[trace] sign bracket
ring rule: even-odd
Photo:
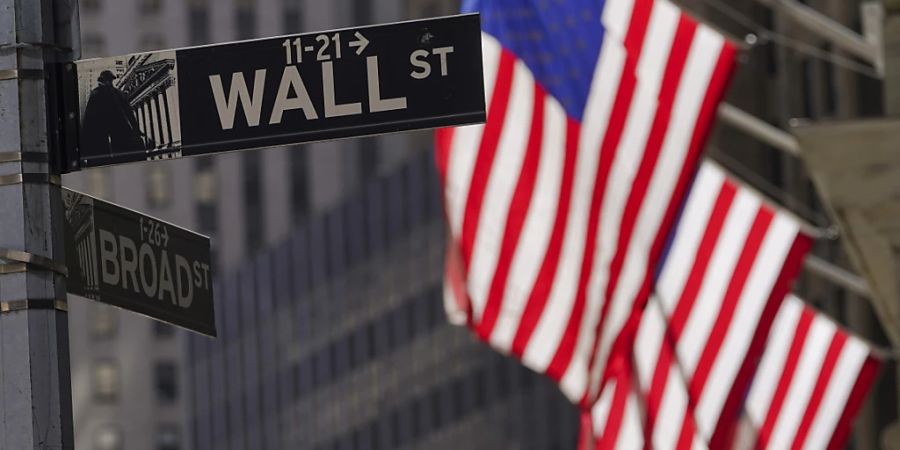
[[[46,183],[57,186],[61,186],[61,177],[58,175],[39,173],[19,173],[4,176],[0,176],[0,186],[6,186],[27,183]]]
[[[55,310],[64,312],[68,311],[67,301],[64,299],[30,299],[26,300],[13,300],[0,302],[0,314],[4,314],[17,311],[30,310]]]
[[[9,152],[0,152],[0,163],[22,162],[45,163],[50,162],[47,153],[37,152],[27,152],[11,151]]]
[[[46,257],[18,250],[0,248],[0,259],[4,259],[33,266],[38,268],[48,270],[60,274],[64,276],[68,276],[68,269],[66,265]],[[0,269],[5,267],[11,265],[2,265]],[[7,273],[16,273],[14,272],[4,272]]]

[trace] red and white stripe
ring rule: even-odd
[[[635,343],[633,357],[640,393],[645,403],[643,423],[645,436],[653,444],[648,447],[656,449],[707,449],[707,441],[698,434],[695,421],[694,404],[690,397],[684,369],[677,360],[675,340],[658,296],[654,295],[645,309]]]
[[[520,357],[527,366],[560,382],[563,391],[574,401],[590,401],[598,392],[606,361],[620,332],[645,300],[653,267],[695,165],[732,67],[734,48],[715,32],[690,20],[667,0],[609,0],[605,7],[603,21],[607,29],[581,125],[567,116],[559,103],[538,86],[526,67],[491,36],[483,34],[487,119],[486,125],[442,130],[437,135],[437,161],[444,183],[446,213],[452,239],[459,252],[465,299],[455,298],[448,305],[467,305],[468,323],[478,335],[500,351]]]
[[[743,427],[737,447],[784,449],[830,449],[843,448],[847,441],[853,419],[873,382],[880,363],[872,354],[870,347],[860,340],[844,331],[826,316],[806,306],[802,300],[789,295],[779,310],[764,354],[745,404],[745,418],[750,427]]]
[[[598,254],[597,290],[593,291],[602,305],[599,325],[595,329],[590,355],[590,383],[587,399],[595,398],[603,378],[604,368],[615,347],[627,354],[633,330],[622,334],[628,323],[637,318],[649,292],[655,266],[689,178],[693,172],[720,96],[722,86],[730,73],[733,49],[720,35],[701,25],[697,25],[680,15],[654,114],[640,113],[629,115],[625,135],[627,139],[631,128],[650,127],[646,140],[632,145],[628,138],[618,152],[626,156],[636,154],[635,148],[643,148],[634,178],[614,179],[612,196],[620,195],[622,202],[611,201],[603,213],[606,223],[600,228],[601,242]],[[667,17],[657,2],[650,15],[646,44],[657,40],[653,27],[657,17]],[[620,165],[614,165],[612,173],[619,173]]]
[[[612,377],[608,378],[598,400],[591,409],[592,429],[596,449],[627,449],[648,448],[659,449],[684,448],[702,450],[707,448],[706,442],[696,434],[685,381],[674,359],[674,344],[666,335],[669,330],[658,300],[652,300],[645,309],[635,343],[636,347],[631,361],[611,368]],[[669,386],[663,397],[648,397],[646,388],[660,377],[666,378]],[[648,356],[652,353],[668,363],[667,370],[656,374]],[[672,416],[660,417],[656,415],[661,409],[670,412]]]
[[[601,450],[620,449],[636,449],[645,448],[644,431],[644,406],[642,397],[636,386],[632,369],[630,365],[624,364],[611,371],[612,375],[607,380],[598,401],[590,408],[590,426],[594,438],[592,442],[588,442],[580,445],[579,450],[593,449]]]
[[[674,449],[704,448],[709,443],[718,448],[713,439],[717,425],[729,423],[721,420],[725,402],[746,391],[746,382],[739,383],[742,369],[752,374],[753,362],[759,355],[757,348],[764,342],[774,314],[799,268],[800,259],[809,247],[810,240],[800,233],[798,223],[787,215],[768,206],[753,192],[729,180],[717,165],[707,162],[701,166],[685,204],[667,256],[659,276],[651,302],[644,308],[631,351],[633,371],[639,397],[643,402],[641,419],[643,438],[648,440],[651,448]],[[623,431],[609,428],[625,419],[608,413],[593,415],[601,423],[606,434]],[[600,398],[615,398],[614,384],[609,381]],[[610,408],[620,414],[630,414],[627,410]]]
[[[722,431],[732,425],[762,349],[776,311],[800,268],[800,264],[812,241],[800,232],[799,223],[792,217],[765,204],[756,193],[729,180],[717,165],[707,162],[702,165],[684,207],[682,217],[656,284],[654,300],[659,304],[647,306],[634,349],[641,386],[647,396],[648,433],[679,448],[689,447],[687,438],[695,432],[713,447],[719,447]],[[676,361],[680,383],[673,380]],[[686,414],[685,406],[693,405],[693,412]],[[657,309],[663,315],[658,318],[652,316]],[[674,436],[681,436],[675,446]]]
[[[744,414],[736,431],[728,430],[729,440],[719,444],[712,444],[711,448],[757,449],[839,449],[845,446],[854,418],[874,382],[880,363],[866,343],[844,331],[826,316],[805,305],[799,298],[789,295],[781,304],[744,406]],[[671,328],[662,312],[662,302],[655,296],[645,310],[636,341],[633,366],[618,367],[608,381],[598,401],[589,412],[590,423],[581,426],[590,428],[594,438],[594,446],[582,441],[579,449],[647,448],[660,449],[702,449],[710,447],[699,433],[694,420],[698,413],[690,396],[685,368],[674,357],[674,341]],[[649,392],[663,380],[667,381],[664,392],[655,394]],[[658,359],[647,357],[658,353]],[[657,370],[663,363],[665,370]]]

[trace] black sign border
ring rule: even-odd
[[[181,145],[182,156],[177,158],[230,153],[240,151],[254,151],[275,146],[287,146],[320,142],[341,139],[383,135],[414,130],[423,130],[482,123],[486,122],[486,105],[482,103],[481,110],[476,112],[381,123],[323,130],[314,130],[246,140],[242,139],[205,144]],[[79,149],[80,112],[78,94],[77,66],[73,63],[67,63],[60,70],[60,81],[66,93],[60,101],[63,114],[60,118],[64,129],[62,144],[64,151],[58,163],[61,173],[69,173],[88,168],[149,161],[144,151],[90,158],[82,158]],[[245,40],[240,40],[134,53],[127,56],[142,55],[171,51],[181,51],[294,37],[313,34],[333,33],[351,30],[358,31],[387,26],[419,23],[447,19],[474,18],[480,26],[480,13],[476,12],[394,22],[279,35]],[[282,139],[286,135],[305,139],[286,144]],[[210,152],[202,150],[209,148],[220,148],[220,151]],[[478,65],[482,63],[479,45]],[[96,59],[117,58],[113,56]],[[416,127],[423,122],[428,125]],[[242,144],[246,142],[252,142],[252,145]],[[347,130],[355,131],[348,135]],[[365,130],[378,130],[370,132]]]
[[[73,295],[88,301],[94,301],[111,306],[158,321],[173,325],[211,337],[217,337],[217,332],[215,320],[215,301],[214,284],[210,273],[210,300],[211,323],[207,323],[184,316],[173,315],[171,311],[161,307],[151,302],[136,302],[124,296],[113,294],[107,294],[103,299],[95,299],[83,296],[81,292],[72,292],[67,283],[67,291],[69,295]],[[88,197],[93,201],[93,209],[103,209],[107,215],[123,218],[123,221],[132,221],[133,216],[145,217],[175,229],[180,233],[188,234],[195,238],[205,241],[205,245],[208,255],[211,248],[210,237],[156,218],[129,208],[119,205],[67,188],[62,188],[77,195]],[[134,310],[130,306],[138,303],[146,312]],[[71,261],[72,255],[67,255],[67,261]],[[212,261],[210,261],[210,272],[212,271]],[[150,315],[154,312],[158,315]],[[92,211],[92,215],[96,214]]]

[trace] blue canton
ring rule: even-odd
[[[464,0],[463,12],[481,12],[482,30],[496,37],[501,45],[522,60],[533,73],[538,83],[561,103],[569,116],[581,122],[604,34],[601,20],[604,0]]]

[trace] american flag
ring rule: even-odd
[[[712,162],[705,162],[699,169],[662,263],[651,300],[644,310],[633,348],[631,364],[622,376],[635,386],[633,395],[642,400],[642,429],[655,448],[724,448],[731,437],[743,398],[754,373],[775,316],[812,240],[801,232],[799,222],[783,210],[770,206],[756,192],[729,179],[723,170]],[[595,406],[595,432],[610,433],[610,417],[635,415],[629,410]],[[605,401],[614,404],[615,392],[602,395],[600,405]]]
[[[593,446],[588,439],[579,443],[580,450],[621,448],[690,449],[719,448],[748,449],[781,448],[838,449],[846,445],[853,420],[874,380],[881,362],[865,342],[844,330],[823,314],[815,311],[798,298],[789,294],[780,307],[751,388],[745,399],[740,423],[732,422],[730,431],[718,442],[712,443],[704,438],[695,420],[702,420],[683,368],[673,359],[664,374],[668,382],[664,398],[652,399],[648,392],[660,378],[649,379],[641,369],[625,366],[609,381],[599,400],[585,415],[582,426],[597,438]],[[648,353],[641,346],[655,339],[660,342],[660,355],[674,353],[672,342],[659,335],[669,329],[659,304],[654,299],[645,310],[635,360]],[[656,418],[650,421],[651,410],[656,410]]]
[[[679,414],[683,415],[683,409],[666,401],[671,387],[669,381],[674,362],[678,361],[678,375],[686,381],[688,398],[695,409],[692,419],[697,424],[684,423],[683,429],[696,426],[700,436],[717,448],[736,414],[762,351],[775,314],[799,270],[803,257],[810,248],[811,239],[801,232],[799,222],[782,210],[770,207],[755,192],[728,179],[724,171],[713,163],[702,164],[692,187],[655,285],[655,300],[662,312],[658,321],[642,321],[636,345],[635,359],[642,386],[647,394],[648,429],[653,430],[658,418],[669,420]],[[671,348],[660,345],[665,339]]]
[[[869,346],[786,292],[812,242],[801,230],[799,222],[783,210],[769,205],[755,192],[729,179],[722,169],[708,161],[700,167],[655,284],[654,293],[644,310],[630,358],[607,383],[598,402],[591,407],[590,428],[596,439],[596,449],[645,447],[661,449],[744,448],[841,448],[846,442],[851,422],[874,379],[879,363]],[[738,435],[734,433],[742,416]]]
[[[702,449],[708,447],[697,433],[693,410],[679,366],[674,359],[675,347],[666,335],[668,325],[656,298],[644,310],[636,346],[649,345],[647,350],[635,351],[628,363],[617,366],[617,370],[607,382],[598,400],[589,410],[590,436],[596,437],[593,441],[589,438],[579,443],[579,450],[598,449],[676,448],[681,449]],[[662,371],[647,370],[646,363],[638,363],[637,359],[657,358],[666,366]],[[651,402],[649,395],[654,384],[666,383],[665,397],[657,395]],[[662,408],[666,414],[660,414]]]
[[[738,436],[740,448],[843,448],[847,442],[852,422],[877,374],[880,362],[866,343],[845,331],[826,316],[812,309],[797,297],[789,296],[784,302],[776,317],[767,347],[747,398],[743,425]]]
[[[436,159],[444,183],[445,205],[451,238],[449,252],[459,264],[453,269],[463,287],[449,303],[455,316],[463,316],[478,335],[496,349],[521,359],[525,365],[558,381],[569,399],[588,405],[597,397],[610,355],[627,348],[627,325],[635,321],[647,296],[655,264],[697,162],[719,102],[732,72],[735,48],[717,32],[692,20],[667,0],[549,1],[494,0],[466,2],[464,10],[482,12],[484,75],[488,119],[485,125],[442,130],[437,134]]]
[[[709,162],[697,171],[702,149],[733,67],[735,48],[719,33],[692,20],[667,0],[496,0],[465,2],[464,11],[481,11],[487,124],[438,131],[435,155],[443,183],[448,228],[445,303],[451,321],[468,325],[484,342],[556,381],[565,395],[584,410],[583,423],[597,437],[597,448],[676,447],[712,447],[730,440],[774,316],[810,244],[790,215],[766,206],[759,196],[728,179],[722,170]],[[693,194],[685,201],[686,190],[695,177]]]

